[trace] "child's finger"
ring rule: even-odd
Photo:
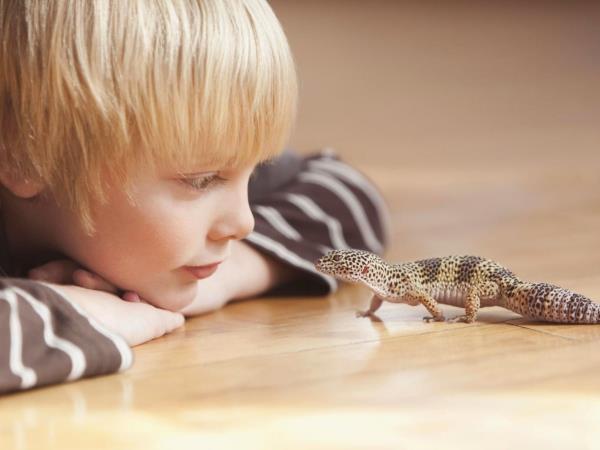
[[[139,296],[140,295],[135,292],[129,291],[126,291],[121,297],[123,300],[131,302],[138,303],[150,304]]]
[[[118,290],[115,286],[109,283],[101,277],[95,274],[83,269],[78,269],[73,272],[72,277],[73,282],[78,285],[84,288],[104,291],[112,293],[116,293]]]
[[[141,300],[138,294],[134,292],[130,291],[126,291],[122,296],[123,300],[125,300],[131,302],[141,302]]]
[[[70,283],[73,272],[75,270],[80,266],[71,260],[65,259],[51,261],[28,271],[28,277],[32,279],[51,282],[58,284],[65,284]]]

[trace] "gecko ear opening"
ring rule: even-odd
[[[362,270],[362,274],[364,275],[368,273],[369,271],[369,267],[367,264]]]

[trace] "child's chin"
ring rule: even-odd
[[[198,288],[198,283],[191,283],[185,286],[179,286],[175,289],[161,292],[154,292],[153,295],[148,295],[148,303],[149,303],[156,307],[175,312],[179,311],[192,303],[196,296]]]

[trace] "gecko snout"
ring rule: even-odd
[[[336,253],[331,253],[325,255],[318,259],[316,263],[314,263],[315,268],[320,272],[327,274],[336,276],[345,271],[343,262],[340,255]]]
[[[322,256],[324,257],[319,258],[314,265],[316,269],[320,272],[328,274],[332,272],[334,269],[333,265],[332,265],[331,261],[328,260],[327,256]]]

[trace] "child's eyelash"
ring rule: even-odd
[[[227,180],[214,173],[213,175],[209,175],[195,178],[184,178],[180,180],[189,187],[197,191],[204,191],[213,186],[224,182]]]

